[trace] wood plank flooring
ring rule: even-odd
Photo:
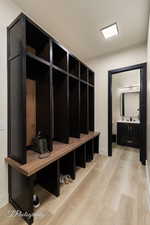
[[[77,169],[77,179],[72,183],[61,187],[61,196],[57,198],[37,187],[42,204],[41,204],[40,208],[35,211],[37,213],[41,213],[41,217],[36,216],[34,224],[37,225],[150,225],[150,211],[148,203],[148,192],[147,188],[145,167],[139,163],[139,155],[138,150],[125,147],[121,149],[118,145],[113,148],[113,157],[106,157],[97,155],[92,163],[87,164],[87,169]],[[12,206],[9,204],[0,209],[0,225],[24,225],[26,224],[21,218],[8,216],[8,211],[12,210]]]

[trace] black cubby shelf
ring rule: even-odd
[[[88,72],[88,80],[89,84],[94,85],[94,72],[93,71],[89,69]]]
[[[8,158],[6,159],[9,165],[9,199],[15,208],[24,212],[33,213],[33,204],[32,200],[34,189],[34,184],[37,183],[49,192],[57,196],[60,196],[60,174],[71,174],[72,179],[75,179],[76,167],[86,168],[86,162],[92,161],[94,153],[99,153],[99,133],[94,131],[94,72],[74,56],[47,33],[22,13],[8,28]],[[49,157],[45,159],[39,159],[39,155],[32,150],[32,140],[41,130],[46,136],[48,140],[48,147],[51,152]],[[30,218],[26,217],[25,219],[29,225],[33,222],[33,217]],[[23,187],[29,186],[28,190]],[[19,189],[19,197],[17,192]]]
[[[77,77],[79,77],[79,62],[76,58],[71,55],[69,55],[69,73]]]
[[[83,81],[88,82],[88,68],[82,63],[80,63],[80,79]]]
[[[88,84],[90,87],[94,87],[94,85],[88,83]]]
[[[40,29],[29,20],[26,20],[25,26],[26,32],[26,50],[32,52],[34,55],[44,59],[46,61],[50,61],[50,43],[48,35]]]
[[[80,79],[80,82],[86,85],[88,85],[88,82]]]
[[[42,58],[35,55],[29,52],[26,53],[27,57],[33,58],[32,59],[36,61],[38,62],[36,63],[40,62],[38,63],[44,64],[48,66],[50,66],[50,63],[47,61],[43,59]]]
[[[76,80],[79,80],[79,78],[71,74],[69,74],[70,77]]]
[[[52,44],[52,60],[53,64],[61,69],[64,69],[62,70],[67,71],[67,51],[63,50],[65,49],[60,46],[60,45],[53,41]]]
[[[58,71],[59,71],[64,74],[68,75],[68,73],[66,71],[55,65],[52,65],[52,69],[53,68]]]

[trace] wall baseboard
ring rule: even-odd
[[[148,200],[149,212],[150,210],[150,176],[148,166],[148,162],[146,162],[146,176],[148,191]]]

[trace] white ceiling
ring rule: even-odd
[[[13,0],[38,23],[44,27],[49,33],[63,44],[67,48],[83,60],[86,60],[91,58],[120,50],[131,46],[140,44],[145,42],[147,37],[148,17],[150,5],[150,0],[52,0]],[[109,40],[105,40],[99,30],[105,26],[106,26],[115,22],[117,22],[119,30],[119,37]]]

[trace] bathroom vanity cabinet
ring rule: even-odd
[[[138,122],[118,122],[117,125],[117,144],[120,145],[128,146],[133,147],[140,148],[140,123]]]

